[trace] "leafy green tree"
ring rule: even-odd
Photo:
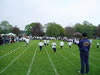
[[[28,25],[25,27],[25,29],[27,33],[27,35],[38,36],[43,36],[44,34],[42,25],[39,23],[32,23]]]
[[[15,26],[14,28],[13,26],[12,32],[18,36],[21,32],[19,28]]]
[[[72,27],[66,27],[65,26],[64,31],[65,36],[70,37],[72,37],[75,32],[75,29]]]
[[[86,32],[88,35],[88,37],[94,37],[96,33],[96,26],[95,26],[87,21],[85,21],[81,24],[79,23],[75,24],[74,28],[75,26],[75,32],[79,32],[82,33]]]
[[[10,25],[8,21],[2,21],[0,24],[0,33],[4,34],[8,33],[12,31],[13,26],[11,24]]]
[[[32,26],[35,24],[28,24],[30,25],[26,25],[25,30],[27,34],[27,35],[31,35],[32,33]]]
[[[47,29],[46,30],[46,35],[49,36],[56,36],[54,37],[60,36],[64,36],[64,29],[61,25],[54,23],[49,23],[47,24],[46,25]]]
[[[100,23],[97,28],[97,36],[100,37]]]

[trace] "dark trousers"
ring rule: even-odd
[[[97,45],[97,48],[99,48],[99,45]]]
[[[42,50],[42,46],[40,46],[40,52]]]
[[[53,48],[55,54],[56,51],[56,48]]]
[[[63,47],[62,45],[61,48]]]
[[[71,48],[71,45],[69,45],[69,48]]]
[[[28,45],[28,43],[25,44]]]
[[[80,52],[81,64],[81,73],[84,74],[85,64],[86,66],[86,73],[90,72],[89,71],[89,52],[85,51],[86,52]]]
[[[49,45],[48,42],[47,45]]]
[[[43,44],[46,46],[46,43]]]

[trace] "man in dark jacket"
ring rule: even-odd
[[[89,73],[89,54],[90,46],[90,42],[87,37],[87,33],[83,33],[82,35],[83,37],[80,41],[78,45],[80,50],[80,54],[81,64],[81,69],[80,73],[83,74],[85,73],[84,70],[86,64],[86,73]]]

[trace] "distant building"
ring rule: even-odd
[[[26,33],[26,31],[22,30],[21,31],[21,35],[25,35]]]

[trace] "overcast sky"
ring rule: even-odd
[[[8,22],[14,26],[18,26],[20,29],[24,29],[25,25],[29,24],[33,22],[39,22],[44,25],[45,24],[49,22],[55,22],[62,25],[63,27],[71,25],[73,25],[78,22],[81,23],[86,20],[92,23],[97,26],[99,23],[100,25],[100,0],[0,0],[0,22],[5,20],[10,21]]]

